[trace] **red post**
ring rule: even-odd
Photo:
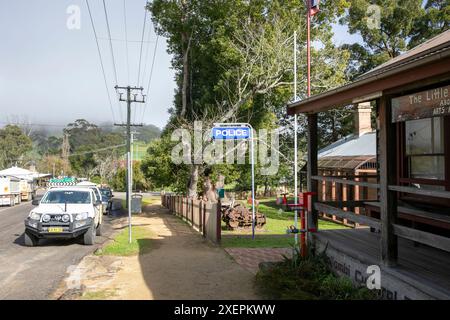
[[[311,95],[311,43],[310,45],[311,39],[311,34],[310,36],[311,28],[311,0],[307,0],[308,5],[307,12],[307,97],[309,98]]]

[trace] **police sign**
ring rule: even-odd
[[[251,134],[250,130],[252,130],[250,128],[246,127],[216,127],[212,129],[212,137],[213,139],[222,140],[229,140],[227,139],[236,140],[249,139]]]

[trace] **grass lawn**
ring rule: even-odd
[[[81,298],[81,300],[107,300],[107,299],[112,297],[115,296],[115,291],[113,290],[101,290],[103,291],[88,292],[84,293]]]
[[[150,205],[160,204],[161,202],[161,197],[159,196],[153,196],[149,197],[144,197],[142,201],[142,204],[143,206]]]
[[[158,196],[152,196],[150,197],[143,197],[142,202],[142,207],[144,207],[148,205],[151,205],[160,204],[161,200],[162,199]],[[126,200],[124,199],[121,200],[122,206],[123,208],[127,208]]]
[[[129,243],[128,232],[129,228],[127,227],[122,230],[118,235],[116,235],[112,242],[108,244],[104,247],[96,252],[96,255],[129,256],[139,254],[147,253],[151,246],[151,240],[148,238],[151,236],[151,232],[147,229],[142,227],[136,226],[132,226],[132,240],[131,244]]]
[[[265,214],[267,221],[265,226],[261,229],[257,229],[255,241],[248,237],[251,235],[251,230],[238,230],[234,231],[226,230],[225,223],[222,222],[222,232],[223,236],[222,241],[222,246],[227,247],[284,247],[289,247],[294,245],[294,235],[290,236],[286,235],[286,229],[292,225],[294,225],[294,219],[295,213],[292,211],[285,211],[277,204],[274,198],[268,199],[260,199],[259,212]],[[319,230],[348,229],[347,227],[331,222],[319,220]]]

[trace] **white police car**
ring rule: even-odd
[[[82,237],[85,245],[93,245],[95,242],[95,237],[101,235],[102,217],[103,217],[101,200],[98,200],[93,190],[89,188],[79,187],[62,187],[49,189],[45,194],[41,200],[33,200],[33,205],[39,205],[31,211],[25,222],[25,245],[30,246],[37,246],[40,238],[71,238]]]

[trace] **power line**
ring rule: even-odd
[[[86,0],[86,4],[88,9],[89,14],[91,23],[93,30],[96,43],[97,49],[99,55],[101,67],[108,98],[109,104],[113,119],[113,122],[115,122],[115,117],[114,110],[112,106],[112,103],[108,86],[102,57],[99,44],[97,35],[93,19],[88,0]]]
[[[125,39],[111,38],[111,41],[121,42],[134,43],[141,43],[141,40],[130,40]],[[109,41],[110,39],[106,37],[100,37],[97,39],[105,41]],[[155,41],[142,41],[145,43],[155,43]]]
[[[146,79],[147,70],[148,62],[149,50],[151,46],[150,47],[150,43],[155,43],[155,41],[143,41],[147,43],[148,43],[146,50],[145,59],[144,57],[145,64],[144,66],[142,79]],[[152,33],[150,29],[149,28],[148,35],[148,40],[152,39],[151,38]]]
[[[115,86],[117,86],[118,82],[117,72],[115,60],[114,56],[114,52],[112,42],[111,32],[109,22],[106,5],[105,0],[103,0],[103,5],[106,23],[108,36],[110,51],[111,56],[112,60],[112,65],[114,74]],[[119,115],[122,122],[122,114],[120,106],[120,104],[117,100],[117,106],[119,110]]]
[[[64,128],[68,126],[66,125],[51,124],[43,123],[23,123],[25,124],[10,122],[4,121],[0,121],[0,124],[11,125],[15,125],[19,126],[24,125],[30,126],[47,127],[51,127]],[[110,125],[95,125],[99,128],[112,128],[116,127],[112,124]]]
[[[118,82],[117,73],[114,55],[111,37],[111,33],[110,29],[108,16],[106,6],[105,0],[103,0],[103,6],[106,20],[106,24],[107,28],[109,42],[110,44],[110,51],[112,59],[113,68],[114,74],[115,84],[116,86]]]
[[[150,87],[153,75],[154,68],[156,55],[158,46],[159,35],[157,35],[154,50],[153,55],[152,62],[149,79],[147,87],[147,92],[146,96],[148,97],[149,95]],[[142,116],[142,120],[141,122],[143,123],[146,111],[149,99],[148,98],[144,106]]]
[[[144,13],[144,18],[142,31],[141,42],[139,59],[138,74],[137,85],[139,88],[140,84],[140,78],[141,68],[142,54],[144,37],[146,24],[147,14],[147,9],[145,6]]]
[[[127,70],[127,74],[128,84],[130,80],[130,76],[129,59],[128,43],[127,28],[126,9],[126,0],[123,0],[124,19],[125,33],[125,37],[126,55]]]
[[[92,150],[80,153],[77,153],[69,155],[68,157],[78,156],[88,154],[95,153],[112,149],[114,149],[126,146],[126,144],[121,144],[123,145],[119,145],[107,147],[99,149]]]

